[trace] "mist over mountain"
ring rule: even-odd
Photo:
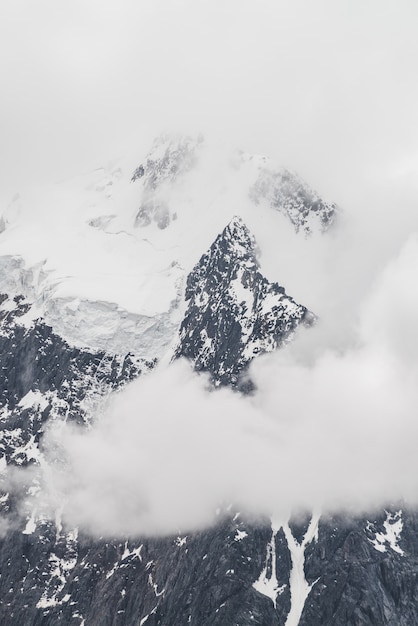
[[[404,237],[396,255],[389,248],[380,272],[370,260],[371,243],[362,248],[362,223],[332,201],[325,200],[300,177],[266,157],[228,150],[199,136],[162,135],[139,162],[93,171],[32,196],[15,198],[5,209],[0,237],[2,346],[2,499],[0,565],[4,573],[1,594],[21,589],[2,616],[5,624],[90,624],[107,623],[201,624],[351,624],[413,623],[416,613],[411,582],[414,576],[416,535],[415,386],[416,358],[414,325],[416,301],[413,285],[418,249],[415,236]],[[356,599],[358,593],[368,593],[366,605]],[[377,235],[373,245],[377,255],[382,248]],[[411,217],[407,208],[402,218],[406,227]],[[205,593],[209,581],[214,595]]]
[[[11,626],[412,626],[418,623],[418,543],[416,427],[418,220],[417,216],[418,120],[416,5],[412,0],[356,2],[264,0],[226,0],[222,3],[187,0],[57,2],[17,0],[2,7],[0,37],[2,75],[0,167],[0,624]]]

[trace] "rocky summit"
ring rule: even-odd
[[[175,355],[190,358],[198,371],[208,371],[212,374],[216,383],[236,385],[240,374],[257,354],[270,351],[282,345],[289,340],[299,324],[310,325],[315,317],[303,306],[296,303],[278,283],[271,283],[260,273],[256,255],[256,242],[246,226],[239,217],[234,217],[199,261],[187,278],[185,296],[188,306],[180,328],[180,343]]]

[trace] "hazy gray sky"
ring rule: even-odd
[[[418,40],[416,33],[418,6],[415,0],[221,0],[71,0],[3,0],[0,10],[1,118],[0,164],[3,191],[16,191],[29,182],[63,177],[98,165],[137,147],[141,155],[154,135],[162,130],[209,130],[250,151],[267,153],[296,169],[335,196],[339,190],[368,177],[382,177],[416,169],[418,161],[418,119],[416,66],[418,57]]]

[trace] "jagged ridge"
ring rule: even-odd
[[[184,356],[192,360],[197,370],[209,371],[217,383],[237,385],[239,375],[257,354],[274,350],[289,339],[299,324],[310,325],[315,317],[305,307],[295,302],[278,283],[270,283],[260,272],[256,254],[256,242],[241,218],[235,217],[217,238],[207,253],[203,255],[188,277],[185,296],[189,304],[180,329],[180,341],[175,356]]]

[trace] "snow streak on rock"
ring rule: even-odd
[[[369,540],[377,551],[384,553],[386,552],[388,547],[395,552],[403,556],[404,552],[399,545],[399,541],[403,530],[402,509],[393,513],[386,511],[386,518],[383,523],[381,532],[378,532],[375,525],[368,521],[366,529],[368,533],[372,533],[372,538]]]
[[[285,343],[292,335],[299,324],[311,325],[315,317],[303,306],[295,302],[278,283],[271,283],[260,273],[256,255],[256,242],[240,217],[235,217],[217,238],[209,250],[200,260],[188,277],[185,297],[189,304],[180,329],[180,340],[176,355],[190,358],[197,369],[211,372],[216,383],[237,385],[240,374],[257,354],[271,351]]]
[[[301,543],[294,537],[288,523],[284,524],[283,528],[290,552],[291,556],[292,566],[290,578],[291,608],[287,618],[285,626],[298,626],[304,607],[307,598],[312,588],[316,581],[312,584],[308,583],[305,577],[304,565],[305,561],[305,550],[308,544],[318,539],[318,526],[320,515],[314,513]]]
[[[277,578],[277,574],[276,570],[277,566],[276,559],[276,536],[282,525],[276,525],[272,522],[272,530],[271,541],[267,546],[266,563],[258,579],[254,582],[253,586],[255,590],[271,599],[275,609],[276,607],[277,597],[283,592],[287,585],[279,585]]]

